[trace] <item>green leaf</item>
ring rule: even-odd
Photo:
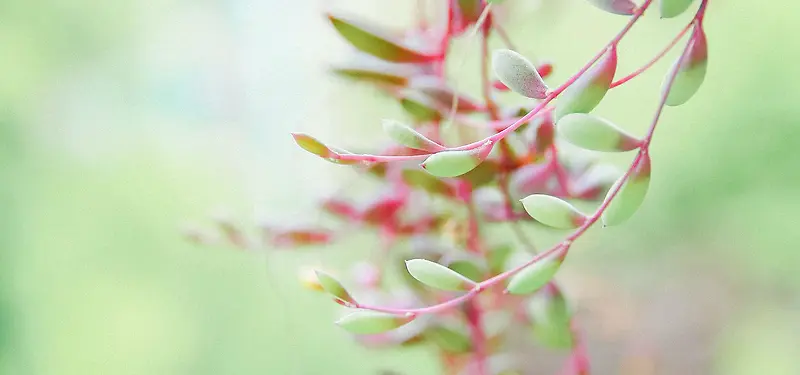
[[[698,26],[690,42],[689,50],[685,57],[675,63],[679,64],[678,71],[667,97],[666,104],[670,106],[677,106],[685,103],[697,92],[704,81],[708,63],[707,43],[704,31]],[[666,77],[663,86],[665,87],[669,76]]]
[[[500,171],[500,167],[498,163],[492,160],[486,160],[470,171],[460,176],[464,180],[468,181],[473,188],[477,188],[491,183],[496,181],[497,176]]]
[[[322,271],[316,270],[315,272],[319,283],[325,292],[333,296],[340,304],[355,304],[355,301],[340,282],[330,275]]]
[[[451,325],[437,324],[427,329],[424,334],[425,337],[433,342],[443,350],[450,353],[464,353],[469,352],[472,348],[471,340],[464,332],[465,327],[459,327],[455,325]]]
[[[422,63],[440,60],[440,56],[430,55],[413,49],[386,35],[387,33],[366,25],[359,21],[348,19],[342,16],[336,16],[332,14],[328,14],[329,19],[337,31],[349,42],[356,48],[366,53],[387,61],[399,63]]]
[[[499,80],[513,91],[529,98],[544,99],[547,95],[549,89],[536,69],[535,65],[523,56],[515,51],[504,49],[493,52],[492,62],[494,71]]]
[[[408,76],[414,72],[410,69],[398,69],[392,68],[391,64],[385,64],[388,66],[380,66],[376,64],[354,63],[353,64],[343,65],[332,68],[332,72],[338,75],[356,80],[393,86],[406,86],[409,81]]]
[[[447,109],[451,108],[456,95],[452,88],[441,77],[435,76],[425,75],[415,77],[410,81],[409,86],[413,89],[418,91],[436,102],[439,106]],[[458,95],[458,101],[456,104],[456,110],[460,113],[471,113],[482,109],[481,105],[477,103],[472,99],[464,95]]]
[[[376,334],[385,332],[390,330],[395,329],[408,323],[414,319],[414,315],[401,315],[365,310],[357,310],[339,319],[336,324],[351,333],[358,334]]]
[[[470,253],[460,253],[451,257],[449,256],[439,261],[450,269],[464,276],[473,281],[480,281],[486,273],[485,260]]]
[[[532,322],[533,335],[541,344],[554,349],[565,349],[571,347],[573,343],[570,322],[572,313],[563,296],[556,288],[548,288],[532,296],[525,309]]]
[[[442,290],[457,291],[462,291],[471,289],[476,284],[464,276],[446,267],[431,261],[423,259],[414,259],[406,261],[406,267],[408,271],[415,279],[428,286]]]
[[[491,151],[493,144],[492,142],[487,142],[481,146],[472,150],[445,151],[439,152],[428,157],[421,165],[428,173],[438,177],[456,177],[464,174],[472,170],[484,161]]]
[[[541,223],[548,226],[559,229],[568,229],[577,228],[585,222],[586,216],[569,203],[553,196],[542,194],[533,194],[521,200],[524,208],[529,215]]]
[[[513,251],[513,249],[510,244],[502,244],[492,248],[489,252],[488,257],[488,264],[491,271],[496,273],[500,273],[505,270],[506,263]]]
[[[659,0],[659,7],[661,18],[672,18],[677,16],[681,14],[687,10],[694,0]]]
[[[623,15],[632,15],[635,11],[637,7],[631,0],[588,0],[591,4],[601,9],[614,14]]]
[[[566,115],[572,113],[589,113],[601,102],[613,81],[617,65],[617,54],[616,47],[612,46],[599,61],[561,94],[556,105],[555,116],[557,120]]]
[[[570,143],[588,150],[611,152],[629,151],[638,148],[642,141],[627,133],[608,120],[592,115],[580,113],[573,113],[565,116],[560,119],[557,124],[557,129],[558,133],[566,138]]]
[[[512,294],[527,294],[535,292],[546,285],[555,275],[559,269],[562,262],[565,251],[561,250],[536,262],[520,271],[511,278],[506,289]]]
[[[619,179],[609,191],[609,195],[617,186],[622,185],[619,191],[605,210],[601,217],[604,225],[617,225],[629,219],[639,208],[643,202],[649,187],[651,171],[651,165],[648,153],[643,153],[630,175],[624,180],[625,175]]]
[[[400,144],[413,149],[435,152],[442,151],[444,147],[429,139],[410,127],[397,121],[386,119],[383,122],[383,126],[384,132],[388,134],[392,139]]]
[[[413,169],[406,169],[402,171],[402,178],[405,183],[412,187],[420,188],[432,194],[438,194],[448,196],[454,196],[454,191],[452,187],[443,181],[421,170]]]
[[[417,122],[439,121],[442,117],[442,111],[441,106],[432,99],[417,92],[406,92],[404,96],[400,99],[400,103],[404,110],[410,114]]]
[[[306,134],[300,133],[292,133],[293,138],[298,145],[305,150],[313,154],[321,157],[326,158],[330,157],[334,153],[331,149],[315,138]]]

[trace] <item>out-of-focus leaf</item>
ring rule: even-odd
[[[457,291],[461,291],[468,290],[476,284],[464,276],[455,271],[435,262],[423,259],[413,259],[406,261],[406,267],[408,271],[415,279],[428,286],[442,290]]]
[[[365,310],[357,310],[339,319],[336,324],[351,333],[358,334],[373,334],[382,333],[399,327],[413,320],[415,316],[391,314]]]
[[[409,87],[418,91],[434,100],[440,107],[450,109],[452,105],[455,95],[453,89],[440,77],[429,75],[414,77],[409,83]],[[482,109],[482,106],[472,99],[461,93],[458,97],[458,102],[456,106],[457,112],[466,113],[474,112]]]
[[[594,115],[579,113],[574,113],[565,116],[559,120],[557,132],[571,143],[579,147],[590,150],[608,152],[630,151],[639,147],[641,141],[607,120]]]
[[[396,40],[385,32],[374,27],[366,25],[364,22],[338,15],[328,14],[328,18],[340,35],[341,35],[356,48],[364,52],[384,60],[399,63],[421,63],[439,60],[440,56],[433,55],[418,51],[411,48]]]

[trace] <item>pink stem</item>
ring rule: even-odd
[[[627,76],[616,81],[611,84],[609,88],[614,88],[623,84],[638,76],[646,71],[656,63],[668,53],[686,33],[692,25],[692,22],[689,22],[684,28],[660,53],[642,67]]]
[[[356,304],[359,308],[398,314],[428,314],[443,311],[459,305],[487,289],[502,282],[512,276],[542,259],[562,250],[567,251],[573,242],[579,238],[591,227],[597,222],[624,185],[620,183],[614,185],[594,213],[586,219],[584,223],[560,243],[537,255],[527,262],[479,283],[465,294],[438,304],[416,309],[398,309]],[[665,106],[668,95],[673,85],[680,68],[679,64],[675,64],[667,77],[657,109],[642,143],[641,147],[634,160],[621,178],[622,182],[629,178],[638,164],[648,152],[649,146],[661,115]],[[708,0],[703,0],[701,7],[695,18],[695,30],[693,35],[699,32],[703,11]],[[687,43],[679,59],[683,59],[689,52],[691,43]],[[640,9],[638,15],[650,4],[652,0],[647,0]]]
[[[551,158],[550,163],[551,168],[552,168],[560,187],[561,193],[564,197],[570,197],[569,181],[569,177],[563,167],[560,163],[558,159],[558,152],[557,148],[554,143],[548,150]]]
[[[474,347],[473,353],[475,361],[476,371],[476,375],[489,375],[487,363],[487,359],[486,336],[483,328],[482,317],[483,314],[480,307],[475,300],[470,300],[465,307],[465,312],[472,343],[473,343]]]

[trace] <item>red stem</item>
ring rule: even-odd
[[[465,312],[471,339],[474,346],[473,353],[476,369],[475,375],[489,375],[487,363],[487,359],[486,336],[483,328],[482,317],[483,313],[477,301],[471,299],[465,306]]]

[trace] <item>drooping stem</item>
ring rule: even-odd
[[[426,307],[413,309],[397,309],[362,305],[356,306],[360,308],[398,314],[427,314],[440,312],[452,308],[472,299],[484,290],[500,283],[519,272],[544,258],[562,251],[566,252],[575,240],[579,238],[598,221],[625,184],[620,183],[614,185],[594,213],[587,217],[583,224],[561,242],[547,250],[533,257],[528,261],[512,269],[480,282],[468,292],[460,296],[438,304]],[[667,98],[680,68],[680,64],[675,64],[669,73],[663,87],[658,105],[647,132],[642,142],[640,149],[635,158],[623,175],[620,181],[626,181],[632,174],[638,165],[649,152],[649,146],[662,113],[666,105]],[[703,0],[694,21],[695,28],[692,37],[700,32],[702,13],[708,0]],[[690,52],[691,40],[684,48],[679,58],[681,61]],[[644,8],[652,2],[647,0],[640,9]]]
[[[631,17],[627,24],[592,58],[577,72],[565,82],[554,90],[533,109],[512,124],[495,134],[478,141],[456,147],[446,148],[450,151],[459,150],[471,150],[476,149],[482,146],[487,142],[497,143],[515,131],[524,124],[528,122],[547,107],[549,103],[555,99],[565,90],[583,76],[606,52],[609,48],[617,46],[641,17],[654,0],[646,0]],[[426,154],[407,156],[392,156],[343,154],[334,157],[339,160],[374,162],[386,162],[416,160],[431,155]],[[488,16],[490,5],[487,5],[477,24],[481,24]],[[477,26],[474,31],[478,30]]]

